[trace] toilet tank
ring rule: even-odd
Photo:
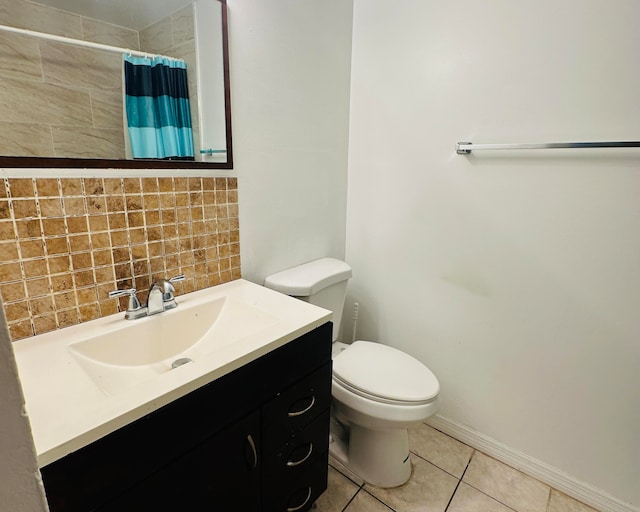
[[[335,341],[340,331],[340,327],[346,294],[348,280],[352,275],[351,267],[345,262],[331,257],[316,260],[276,273],[265,278],[264,286],[297,298],[332,311],[333,331],[333,340]]]

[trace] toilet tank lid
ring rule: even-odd
[[[322,258],[297,266],[288,269],[266,277],[264,283],[265,287],[293,296],[310,296],[329,286],[348,279],[352,276],[352,271],[350,266],[344,261],[332,258]]]

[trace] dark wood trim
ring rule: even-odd
[[[233,162],[215,163],[182,161],[178,160],[144,160],[140,159],[132,160],[66,158],[44,157],[0,156],[0,168],[75,168],[79,169],[88,168],[94,169],[98,168],[105,169],[233,169]]]
[[[223,63],[225,102],[225,121],[226,129],[227,165],[226,169],[233,169],[233,164],[232,126],[231,116],[230,73],[229,62],[230,58],[229,49],[228,24],[228,17],[227,4],[226,0],[219,0],[222,5],[222,25],[223,47]]]

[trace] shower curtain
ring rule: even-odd
[[[194,160],[193,136],[188,89],[186,62],[161,56],[151,57],[139,57],[124,55],[125,107],[129,135],[133,158],[158,159]]]

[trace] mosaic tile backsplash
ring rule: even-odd
[[[12,341],[124,311],[127,305],[127,298],[109,299],[108,292],[114,289],[136,287],[141,302],[146,302],[147,291],[155,278],[185,274],[187,280],[175,284],[178,295],[241,278],[240,261],[237,178],[175,177],[169,178],[8,178],[0,179],[0,289]]]

